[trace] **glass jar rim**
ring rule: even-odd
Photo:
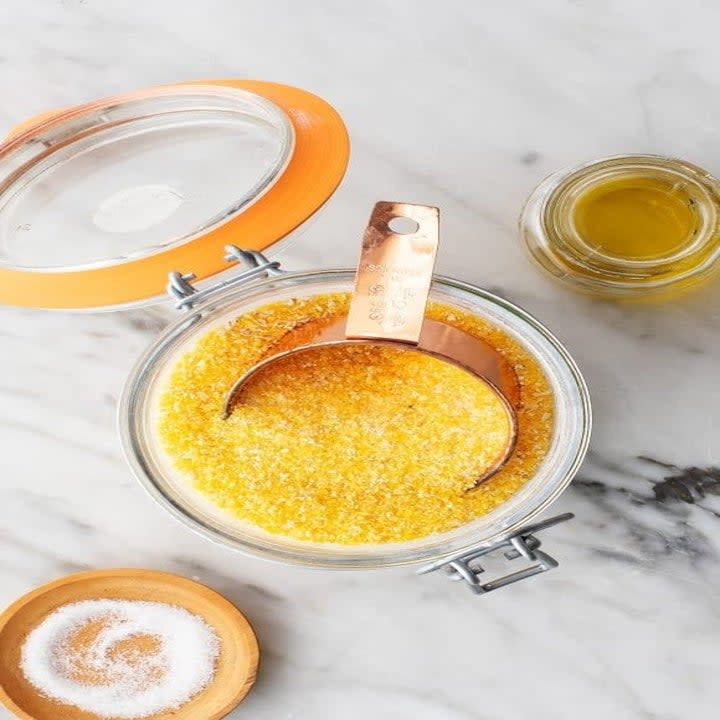
[[[238,289],[227,290],[170,326],[146,351],[130,373],[118,407],[118,421],[124,455],[134,474],[148,493],[178,520],[208,539],[248,554],[295,564],[334,568],[373,568],[435,561],[454,554],[494,542],[518,529],[547,508],[572,480],[584,458],[589,443],[591,420],[589,392],[578,367],[565,348],[544,325],[516,305],[474,285],[446,277],[435,276],[432,288],[465,294],[493,305],[516,318],[519,326],[537,334],[567,376],[580,430],[568,446],[562,472],[550,477],[530,495],[525,496],[532,479],[508,501],[484,517],[438,536],[438,542],[427,544],[434,536],[407,543],[374,546],[374,553],[361,546],[347,546],[342,553],[333,554],[310,543],[292,545],[279,536],[276,542],[243,538],[223,532],[202,519],[197,508],[189,508],[165,488],[152,465],[142,432],[144,406],[149,400],[153,373],[159,373],[172,355],[173,350],[203,325],[215,320],[232,306],[301,286],[322,285],[341,283],[349,287],[355,274],[351,269],[332,269],[289,273]],[[490,531],[483,532],[471,526],[498,514]],[[522,508],[510,513],[508,507],[522,495]]]

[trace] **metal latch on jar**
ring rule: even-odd
[[[535,537],[536,533],[573,518],[574,513],[565,513],[525,527],[492,544],[469,551],[465,551],[426,566],[419,570],[417,574],[424,574],[443,569],[451,580],[465,582],[475,594],[481,595],[547,571],[558,566],[558,561],[540,549],[541,541]],[[489,581],[483,582],[481,577],[485,570],[479,562],[480,558],[498,551],[504,551],[504,559],[510,562],[523,558],[530,564],[525,567]]]
[[[233,277],[202,289],[197,288],[190,282],[196,278],[193,273],[184,274],[176,271],[170,272],[168,277],[167,292],[175,302],[175,308],[181,310],[191,310],[195,304],[205,300],[217,293],[233,287],[237,287],[256,279],[284,274],[278,261],[271,261],[260,252],[253,250],[244,250],[229,244],[225,249],[225,260],[229,263],[243,263],[248,269]]]

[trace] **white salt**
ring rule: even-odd
[[[28,635],[22,649],[22,669],[27,679],[43,695],[103,717],[122,718],[141,718],[181,706],[203,689],[213,678],[220,647],[215,631],[201,618],[180,607],[154,602],[103,599],[79,602],[62,606],[52,613]],[[72,636],[92,623],[98,623],[99,631],[91,635],[92,643],[74,650],[69,643]],[[148,635],[157,647],[148,652],[117,652],[128,646],[118,644]],[[100,681],[84,682],[76,678],[87,678],[89,674]]]

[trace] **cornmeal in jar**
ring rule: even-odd
[[[387,346],[341,345],[289,356],[270,365],[253,377],[229,419],[222,414],[226,397],[236,379],[260,360],[283,335],[302,323],[347,315],[349,294],[337,293],[273,303],[259,308],[205,334],[173,367],[159,401],[158,432],[164,449],[173,464],[204,497],[233,516],[274,534],[309,542],[351,544],[402,542],[454,529],[493,510],[517,492],[532,477],[547,452],[552,438],[554,402],[551,386],[538,362],[520,342],[486,321],[464,310],[431,301],[425,314],[485,340],[506,356],[518,376],[522,399],[517,411],[518,438],[514,454],[500,471],[469,492],[505,439],[507,418],[501,402],[486,384],[454,365],[420,353]]]

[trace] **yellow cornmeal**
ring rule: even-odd
[[[494,509],[523,487],[543,459],[552,438],[554,401],[550,385],[539,365],[522,345],[491,324],[456,308],[435,303],[429,304],[426,316],[449,323],[486,340],[503,353],[514,366],[521,385],[517,449],[503,469],[471,492],[466,492],[504,443],[508,423],[500,402],[486,385],[458,367],[416,352],[377,346],[339,346],[291,356],[271,365],[252,380],[230,418],[223,420],[224,399],[235,380],[264,354],[272,343],[301,322],[346,314],[349,295],[329,294],[266,305],[206,334],[176,363],[160,399],[158,432],[165,449],[176,468],[189,477],[198,491],[232,515],[267,531],[305,541],[349,544],[405,541],[456,528]]]

